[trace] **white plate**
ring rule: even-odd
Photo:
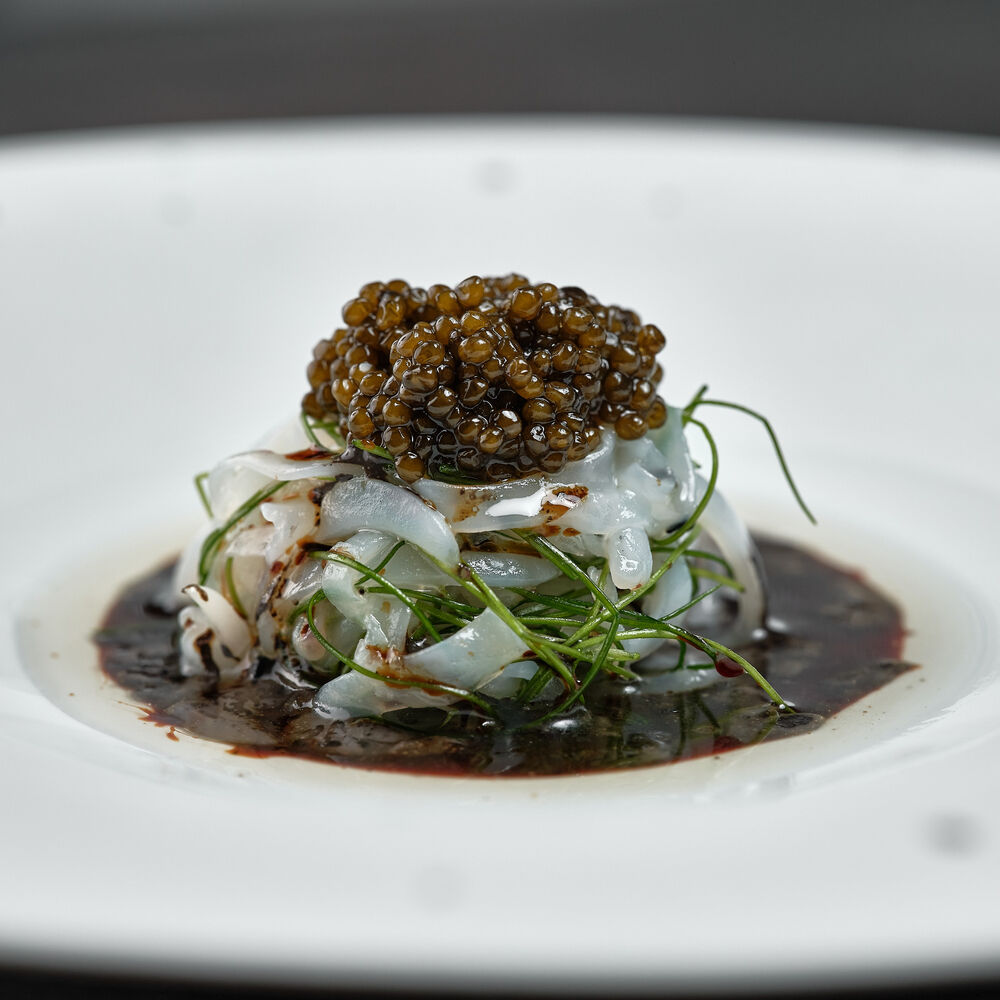
[[[902,134],[598,122],[413,122],[167,130],[4,143],[0,150],[0,313],[4,439],[0,781],[5,851],[0,858],[0,960],[261,982],[414,987],[726,990],[1000,974],[1000,733],[998,466],[996,266],[1000,256],[1000,152],[994,144]],[[863,571],[903,603],[912,632],[906,653],[924,665],[807,736],[673,767],[560,779],[503,780],[415,778],[284,760],[247,760],[191,738],[173,742],[97,675],[88,635],[116,587],[180,544],[198,512],[190,475],[245,445],[298,404],[309,352],[362,281],[400,275],[421,283],[513,269],[627,303],[668,331],[666,393],[680,402],[704,379],[715,393],[768,411],[822,525],[813,531],[795,510],[758,428],[728,413],[712,414],[723,451],[722,486],[757,526],[781,531]]]

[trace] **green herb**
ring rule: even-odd
[[[776,434],[769,420],[762,414],[744,405],[728,401],[709,399],[704,398],[708,385],[703,385],[683,411],[684,423],[689,422],[695,409],[701,406],[714,406],[731,409],[746,414],[759,421],[764,427],[773,447],[783,474],[799,506],[811,523],[816,524],[816,519],[802,497],[794,481]]]
[[[714,438],[706,425],[692,417],[688,417],[687,422],[692,423],[700,429],[708,444],[711,456],[711,467],[706,486],[703,496],[685,522],[662,540],[662,545],[668,547],[672,545],[681,537],[689,531],[694,528],[708,504],[715,490],[718,477],[719,456]]]
[[[382,446],[358,439],[352,439],[352,445],[363,451],[387,460],[391,462],[394,461],[392,454]]]
[[[334,422],[312,421],[304,411],[300,411],[300,422],[306,435],[314,446],[326,450],[326,446],[317,438],[315,430],[321,430],[328,434],[341,449],[346,448],[346,442],[340,432],[338,424]]]
[[[233,578],[233,556],[227,558],[225,565],[225,578],[228,595],[230,602],[243,619],[248,619],[248,616],[239,597]]]
[[[373,570],[376,574],[381,574],[392,559],[405,543],[401,538],[396,542],[385,556]]]
[[[708,569],[696,567],[692,567],[690,571],[693,577],[708,579],[714,581],[720,586],[724,586],[738,592],[742,592],[746,589],[738,581],[731,577]]]
[[[612,646],[619,641],[617,635],[620,622],[619,610],[599,585],[594,583],[586,573],[573,560],[542,537],[525,532],[520,532],[521,537],[537,551],[560,569],[567,578],[578,580],[586,586],[593,598],[593,606],[585,621],[570,640],[582,643],[581,633],[593,631],[606,617],[608,624],[600,638],[600,645],[584,677],[566,699],[548,714],[560,714],[570,708],[580,697],[607,662]]]
[[[312,558],[336,563],[352,569],[362,574],[364,578],[376,581],[380,586],[381,590],[394,596],[409,609],[424,627],[429,635],[436,641],[441,641],[441,636],[424,614],[419,605],[400,589],[380,575],[378,571],[370,568],[362,562],[330,550],[331,551],[316,551],[309,553]]]
[[[726,575],[732,577],[733,571],[729,563],[720,555],[700,549],[691,548],[687,550],[687,555],[694,559],[714,562],[722,567]],[[656,551],[655,547],[651,546]]]
[[[320,442],[315,433],[314,427],[305,411],[300,411],[300,422],[306,435],[314,446],[318,447],[322,447]]]
[[[689,647],[683,643],[679,643],[678,646],[679,651],[677,661],[672,669],[673,672],[679,671],[685,667],[687,651]]]
[[[481,485],[483,481],[474,476],[464,473],[455,466],[443,463],[434,471],[433,478],[448,483],[455,485]]]
[[[205,485],[210,475],[210,472],[202,472],[194,477],[194,481],[195,487],[203,506],[206,511],[209,518],[213,516],[210,502]]]
[[[246,517],[265,500],[287,484],[287,481],[278,481],[269,486],[257,491],[240,506],[221,527],[214,530],[206,538],[202,546],[199,561],[199,584],[204,585],[207,581],[215,554],[228,532],[238,523]]]

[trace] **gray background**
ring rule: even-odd
[[[466,113],[538,112],[671,114],[788,119],[901,126],[989,134],[1000,134],[1000,3],[983,0],[637,0],[272,0],[0,0],[0,134],[179,121],[425,112]]]

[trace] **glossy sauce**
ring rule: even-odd
[[[383,720],[361,719],[333,722],[309,710],[310,697],[321,681],[292,683],[269,661],[258,662],[255,681],[220,690],[214,677],[182,678],[176,648],[176,615],[155,606],[171,569],[167,566],[128,587],[110,611],[97,638],[104,672],[148,707],[148,719],[165,727],[168,738],[175,727],[199,737],[231,744],[234,752],[251,756],[289,754],[357,767],[446,775],[553,775],[672,763],[813,730],[831,715],[914,667],[900,660],[904,631],[899,609],[856,574],[845,571],[791,545],[765,540],[759,542],[769,581],[770,631],[763,641],[742,651],[797,710],[781,715],[749,677],[722,678],[705,688],[683,692],[664,691],[663,675],[649,675],[636,683],[608,677],[595,681],[586,694],[586,706],[542,725],[529,725],[531,716],[514,701],[497,702],[498,722],[477,710],[408,709],[392,713]]]

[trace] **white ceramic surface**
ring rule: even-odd
[[[996,379],[1000,366],[996,288],[1000,243],[1000,147],[907,134],[603,122],[424,122],[163,130],[0,143],[0,327],[3,331],[0,619],[0,961],[287,983],[599,990],[741,990],[1000,974],[1000,617]],[[707,380],[715,393],[768,411],[821,524],[814,530],[799,517],[758,428],[732,413],[711,414],[723,453],[722,487],[756,526],[791,536],[865,573],[902,602],[912,632],[906,654],[923,665],[811,735],[674,767],[560,779],[439,779],[364,772],[288,760],[248,760],[188,737],[174,743],[97,674],[88,635],[117,587],[180,545],[199,514],[190,475],[245,445],[297,405],[310,348],[337,320],[340,303],[367,279],[401,275],[421,283],[514,269],[629,304],[668,332],[666,394],[677,403]]]

